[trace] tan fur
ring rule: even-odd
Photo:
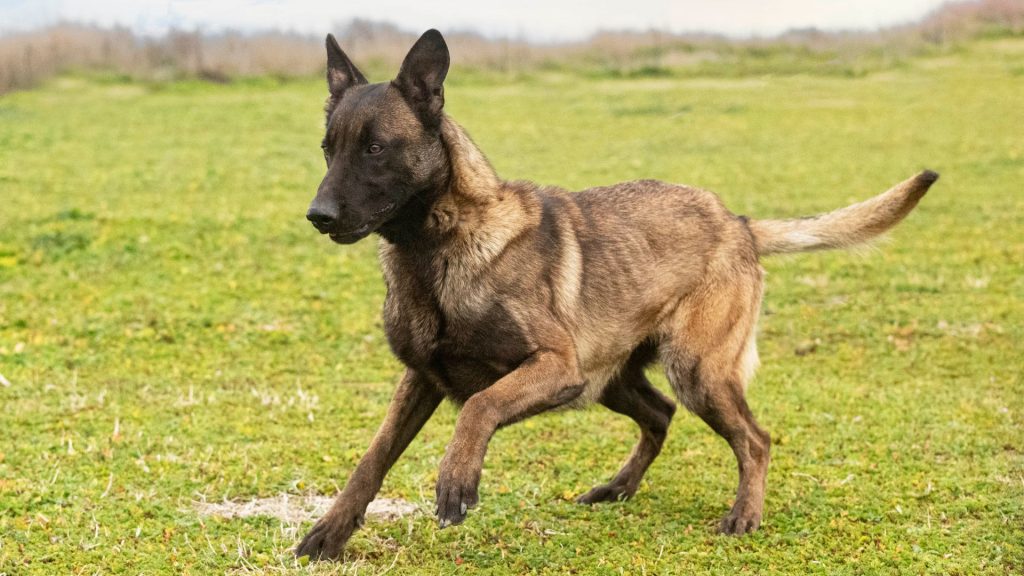
[[[875,198],[820,216],[798,220],[751,220],[733,215],[714,193],[647,179],[573,193],[530,183],[502,181],[463,129],[441,112],[447,52],[439,33],[431,30],[415,45],[395,82],[387,86],[339,86],[331,95],[344,117],[333,116],[328,128],[340,134],[336,148],[368,131],[391,132],[419,147],[395,172],[427,183],[385,222],[376,216],[388,196],[358,187],[358,170],[381,179],[375,164],[361,164],[363,155],[349,151],[349,165],[332,164],[313,204],[319,210],[333,209],[332,197],[361,198],[368,206],[351,205],[338,218],[374,224],[382,238],[379,253],[387,292],[383,315],[388,342],[408,369],[379,432],[332,509],[297,547],[296,554],[337,558],[390,467],[444,396],[462,406],[440,467],[436,489],[438,516],[442,526],[463,521],[478,499],[477,489],[489,439],[500,428],[544,411],[599,403],[636,421],[641,438],[616,476],[578,498],[584,504],[631,498],[663,444],[675,407],[645,379],[644,368],[659,360],[678,399],[729,443],[740,467],[735,503],[718,527],[727,534],[755,531],[761,523],[771,440],[753,416],[743,396],[758,364],[756,329],[763,289],[762,255],[849,246],[882,234],[906,216],[938,176],[926,171]],[[340,52],[333,57],[347,78],[359,73]],[[337,235],[338,241],[355,241],[365,226]],[[335,225],[318,216],[310,219],[325,234]]]
[[[895,186],[887,192],[859,203],[825,214],[810,218],[790,220],[751,220],[750,227],[758,246],[759,254],[764,255],[849,247],[869,240],[885,232],[903,219],[917,204],[938,176],[933,172],[925,171]]]

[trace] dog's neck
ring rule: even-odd
[[[380,253],[385,275],[399,274],[398,270],[412,267],[407,272],[427,274],[424,279],[439,299],[457,301],[460,287],[468,286],[478,273],[500,256],[506,246],[525,230],[540,223],[541,206],[533,187],[501,180],[481,151],[457,123],[445,116],[442,125],[441,137],[448,156],[449,170],[445,181],[432,190],[425,191],[403,209],[401,226],[380,234],[384,237]],[[444,273],[438,276],[422,265],[426,262],[443,262]]]
[[[448,161],[448,172],[435,187],[422,191],[410,200],[390,226],[383,227],[379,231],[386,241],[397,246],[407,245],[443,247],[446,243],[463,241],[466,234],[480,235],[493,231],[501,237],[502,213],[515,208],[505,201],[509,193],[508,186],[499,177],[485,156],[461,126],[445,115],[441,123],[441,138]]]
[[[486,206],[500,199],[503,183],[483,153],[471,139],[464,129],[448,116],[444,116],[441,125],[441,137],[449,158],[450,168],[450,177],[448,195],[465,208],[473,206]]]

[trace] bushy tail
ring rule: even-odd
[[[864,242],[885,232],[903,219],[915,206],[939,176],[936,172],[926,170],[895,186],[888,191],[865,201],[821,215],[791,220],[750,220],[749,225],[756,242],[759,255],[766,255],[848,247]]]

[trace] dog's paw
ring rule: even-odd
[[[475,507],[478,502],[478,478],[460,479],[442,474],[438,481],[436,489],[437,503],[436,513],[441,528],[462,523],[465,519],[469,509]]]
[[[735,506],[732,511],[721,520],[719,524],[719,533],[738,536],[756,531],[760,526],[762,515],[760,510],[741,510],[739,506]]]
[[[576,503],[589,505],[601,502],[615,502],[629,500],[635,493],[636,489],[619,482],[614,481],[600,485],[595,487],[586,493],[576,498]]]
[[[328,514],[320,519],[295,548],[294,553],[297,558],[308,556],[311,561],[328,560],[337,560],[341,558],[345,545],[352,534],[363,523],[361,515],[346,520],[338,515]]]

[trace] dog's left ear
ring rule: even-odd
[[[409,51],[402,64],[398,75],[393,82],[413,108],[426,126],[436,126],[440,121],[444,103],[443,84],[449,68],[450,58],[447,44],[439,31],[432,29],[424,33]]]

